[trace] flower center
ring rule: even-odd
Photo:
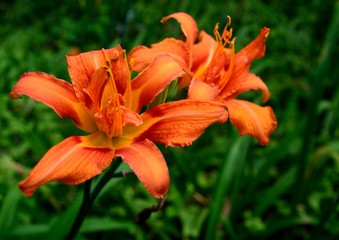
[[[118,57],[115,59],[111,59],[106,61],[104,68],[106,72],[106,83],[104,87],[101,99],[101,106],[99,111],[95,115],[96,121],[98,126],[101,131],[105,132],[108,137],[111,138],[121,135],[123,131],[123,111],[121,108],[124,103],[123,97],[118,91],[118,90],[112,69],[112,61],[116,61]]]

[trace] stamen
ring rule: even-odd
[[[235,38],[233,39],[231,43],[232,43],[230,49],[230,57],[228,69],[223,77],[223,80],[221,85],[219,86],[220,90],[223,90],[229,81],[230,78],[233,71],[234,63],[235,54],[234,51],[234,44]]]
[[[108,77],[108,85],[110,93],[109,100],[107,104],[107,107],[111,108],[107,112],[108,114],[104,117],[108,117],[107,122],[113,125],[109,127],[109,131],[105,133],[112,137],[117,136],[121,135],[123,130],[122,111],[120,108],[120,103],[119,94],[115,83],[114,76],[112,70],[111,62],[117,59],[118,58],[118,54],[112,59],[110,59],[106,56],[104,50],[103,53],[104,54],[106,59],[107,59],[105,68],[106,68],[107,73]]]
[[[218,32],[219,28],[219,24],[217,23],[214,29],[214,34],[217,42],[221,44],[224,47],[226,47],[226,45],[229,45],[229,47],[232,47],[235,41],[231,40],[232,38],[233,29],[231,27],[228,31],[228,28],[231,24],[231,17],[229,16],[227,16],[228,21],[227,22],[225,27],[221,35],[219,31]]]
[[[229,80],[233,70],[234,62],[234,48],[235,38],[232,39],[232,37],[233,29],[231,28],[228,30],[231,24],[231,17],[227,15],[227,22],[221,35],[219,31],[219,24],[216,24],[215,28],[214,29],[214,33],[216,40],[221,46],[223,48],[229,48],[229,54],[228,52],[229,58],[229,64],[228,69],[225,74],[222,78],[223,78],[220,85],[219,84],[219,89],[222,90],[227,84]]]
[[[216,23],[214,30],[215,31],[213,31],[217,42],[220,43],[222,39],[218,30],[219,30],[219,23]]]

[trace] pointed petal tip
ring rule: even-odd
[[[266,38],[267,37],[270,31],[270,28],[266,27],[263,27],[261,30],[261,32],[265,34]]]
[[[137,142],[132,143],[130,146],[119,149],[116,150],[116,155],[121,157],[130,167],[147,190],[151,195],[157,198],[161,198],[165,196],[168,190],[170,182],[169,174],[166,162],[162,154],[158,148],[152,142],[148,140]]]
[[[8,94],[9,98],[13,100],[17,99],[21,99],[22,97],[22,95],[12,91],[12,92]]]
[[[158,188],[148,188],[146,187],[147,190],[153,197],[163,199],[166,195],[168,191],[169,182],[167,185],[167,183],[160,186],[160,184]]]
[[[266,27],[263,27],[260,31],[259,36],[258,34],[258,38],[262,38],[262,40],[264,43],[265,45],[265,42],[269,35],[270,29]],[[266,46],[265,47],[266,49]]]
[[[168,180],[168,183],[167,183],[158,191],[154,194],[151,194],[156,198],[163,198],[165,197],[167,193],[169,188],[169,184],[170,184]]]
[[[22,181],[21,181],[18,186],[19,186],[20,190],[23,192],[24,196],[29,197],[31,197],[35,192],[37,188],[38,187],[27,187],[25,186],[27,181],[27,179],[26,179]]]

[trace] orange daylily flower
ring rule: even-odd
[[[223,122],[227,116],[223,107],[212,102],[196,100],[185,100],[161,104],[142,113],[140,111],[145,105],[150,104],[159,93],[172,81],[184,73],[181,67],[167,55],[157,56],[149,66],[131,81],[131,72],[127,63],[125,51],[119,45],[114,48],[98,50],[67,57],[68,68],[72,84],[48,74],[39,72],[31,72],[23,74],[9,95],[13,98],[19,98],[22,94],[28,96],[49,106],[62,118],[66,117],[71,119],[78,128],[91,134],[84,136],[71,136],[50,149],[32,170],[28,177],[18,185],[26,196],[32,196],[38,187],[48,182],[58,180],[68,184],[77,184],[85,181],[102,172],[111,162],[115,156],[121,157],[130,167],[149,192],[155,197],[161,197],[165,195],[169,186],[169,175],[166,163],[162,154],[153,142],[157,142],[169,146],[184,146],[190,144],[201,135],[208,126],[215,122]]]
[[[257,38],[238,52],[234,54],[234,45],[235,39],[232,39],[232,30],[226,30],[230,24],[230,20],[221,35],[218,31],[218,23],[214,29],[215,39],[203,31],[200,32],[197,44],[198,30],[195,20],[189,15],[183,12],[175,13],[163,18],[161,22],[166,22],[169,18],[174,18],[181,24],[181,28],[187,40],[185,41],[169,38],[155,44],[152,44],[150,48],[143,46],[139,46],[133,49],[129,54],[130,60],[134,62],[133,70],[141,71],[151,63],[155,57],[166,52],[185,70],[186,74],[180,78],[180,87],[188,87],[188,98],[212,101],[216,101],[224,104],[228,112],[231,123],[236,126],[241,135],[248,134],[256,138],[261,145],[265,145],[269,143],[269,136],[277,128],[277,122],[272,108],[268,106],[262,107],[248,101],[235,99],[239,94],[252,89],[257,90],[263,90],[262,101],[265,102],[269,99],[270,95],[269,91],[266,85],[259,77],[254,74],[249,72],[250,66],[254,59],[263,57],[266,48],[265,41],[270,30],[264,26]]]

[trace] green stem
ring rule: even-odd
[[[120,165],[122,161],[121,158],[116,158],[113,162],[111,166],[104,174],[94,188],[92,192],[91,189],[91,183],[92,183],[91,179],[85,182],[84,189],[84,196],[82,204],[80,208],[77,216],[75,220],[67,238],[65,239],[70,240],[74,239],[79,231],[82,224],[87,214],[91,208],[93,204],[93,203],[100,192],[105,185],[112,177],[112,176]]]

